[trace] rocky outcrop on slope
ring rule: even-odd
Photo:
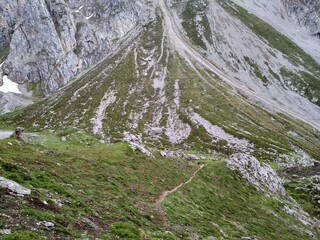
[[[29,195],[31,192],[31,190],[26,188],[19,184],[11,180],[7,179],[3,177],[0,177],[0,188],[4,188],[10,190],[11,193],[15,195],[20,196]]]
[[[54,92],[83,70],[98,62],[109,53],[119,40],[138,25],[141,25],[149,21],[149,13],[153,7],[141,2],[117,0],[113,1],[100,0],[96,1],[75,1],[53,0],[17,1],[5,0],[0,2],[0,51],[10,46],[10,52],[2,67],[3,73],[13,80],[20,83],[31,82],[40,85],[41,93],[47,94]]]
[[[289,15],[293,18],[293,20],[301,26],[305,28],[313,35],[320,37],[320,2],[316,0],[283,0],[285,6]]]
[[[274,170],[269,166],[265,164],[261,164],[255,157],[248,155],[239,153],[231,156],[227,163],[229,167],[233,170],[237,170],[241,172],[242,176],[251,183],[261,190],[267,190],[273,193],[277,193],[282,195],[286,194],[282,181]]]

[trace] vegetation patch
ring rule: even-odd
[[[282,211],[284,205],[274,198],[265,196],[256,190],[253,186],[249,185],[236,173],[227,168],[225,162],[209,162],[202,172],[201,170],[193,181],[183,187],[177,192],[170,195],[164,203],[164,206],[173,229],[178,230],[179,237],[183,239],[187,239],[192,236],[197,236],[201,239],[212,237],[220,239],[240,239],[244,237],[254,237],[260,239],[311,239],[313,238],[297,229],[303,225],[291,216]]]
[[[250,58],[245,56],[244,58],[247,63],[251,66],[251,68],[256,76],[257,77],[262,81],[265,86],[268,85],[269,82],[266,76],[261,72],[259,68]]]
[[[10,44],[8,44],[8,45],[4,47],[4,48],[0,50],[0,63],[7,57],[10,51]]]
[[[26,187],[31,189],[32,193],[24,199],[11,196],[5,192],[0,194],[0,208],[2,213],[12,218],[1,217],[1,224],[12,230],[12,236],[25,234],[25,230],[29,233],[37,228],[36,236],[59,236],[64,239],[77,238],[83,234],[90,236],[118,236],[131,239],[139,239],[139,229],[143,228],[143,234],[150,236],[156,235],[161,233],[165,234],[158,223],[158,219],[154,209],[154,201],[165,189],[170,189],[189,178],[196,166],[178,159],[149,158],[138,152],[133,152],[127,144],[121,143],[111,145],[107,144],[102,144],[84,147],[80,149],[77,145],[69,145],[68,141],[50,145],[45,141],[43,145],[39,139],[30,145],[21,145],[13,140],[0,140],[0,176],[16,181]],[[55,227],[50,233],[35,224],[40,221],[49,221],[54,223]],[[24,230],[16,227],[24,222]],[[11,219],[15,219],[12,223]]]
[[[205,13],[207,6],[207,2],[202,0],[193,1],[195,0],[189,0],[186,4],[185,10],[183,11],[182,16],[183,21],[182,25],[188,36],[191,41],[198,46],[199,46],[205,50],[207,49],[204,39],[211,44],[213,43],[211,30],[209,22]]]

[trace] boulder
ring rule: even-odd
[[[15,131],[12,135],[11,137],[18,140],[25,142],[23,143],[28,143],[28,139],[24,132],[24,128],[20,127],[17,127]]]
[[[39,226],[43,226],[48,230],[53,230],[55,226],[54,223],[46,221],[40,221],[42,222],[38,222],[37,225]]]
[[[31,192],[31,190],[26,188],[19,184],[11,180],[7,179],[3,177],[0,177],[0,187],[8,189],[15,195],[20,196],[29,195]]]

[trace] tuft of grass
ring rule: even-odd
[[[4,47],[4,48],[0,50],[0,62],[2,62],[8,55],[10,51],[10,44],[8,44],[8,45]]]
[[[28,240],[32,239],[34,240],[41,239],[39,235],[36,232],[24,230],[22,231],[18,231],[13,233],[9,235],[5,235],[3,236],[3,240]]]
[[[137,240],[141,239],[140,236],[140,232],[133,224],[127,223],[116,223],[112,225],[110,232],[116,236],[122,238]]]
[[[244,58],[246,62],[250,65],[253,71],[256,76],[257,77],[265,84],[263,85],[268,85],[269,82],[266,76],[261,72],[259,68],[250,58],[245,56]],[[271,68],[270,70],[272,71]]]
[[[299,73],[295,73],[288,70],[284,68],[281,68],[280,71],[282,76],[286,81],[288,86],[292,88],[292,85],[295,89],[294,90],[301,94],[305,96],[311,101],[315,98],[317,100],[312,102],[320,106],[320,87],[319,82],[320,82],[319,78],[316,77],[309,73],[304,71],[300,71]]]

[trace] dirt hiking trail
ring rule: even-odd
[[[169,227],[169,222],[167,218],[166,214],[161,205],[161,203],[165,200],[168,195],[175,192],[185,185],[191,182],[198,172],[205,167],[205,164],[201,164],[199,167],[191,176],[186,182],[181,183],[177,186],[174,188],[170,190],[166,190],[162,192],[162,193],[156,201],[155,204],[155,208],[164,227]]]

